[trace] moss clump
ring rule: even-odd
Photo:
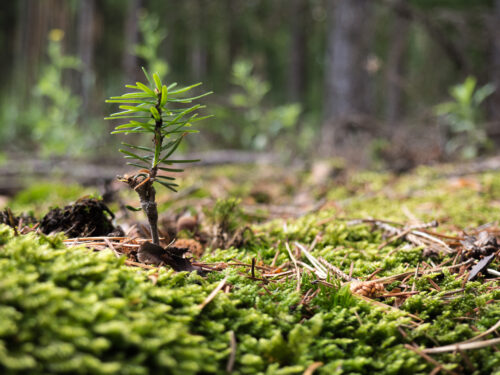
[[[234,374],[301,374],[314,362],[323,362],[315,374],[427,374],[435,368],[403,344],[415,344],[421,347],[433,347],[470,339],[495,324],[500,314],[498,281],[476,281],[467,283],[461,292],[462,280],[448,271],[405,280],[420,293],[407,299],[399,312],[377,307],[351,295],[347,287],[334,289],[313,284],[313,277],[304,274],[299,292],[294,279],[266,283],[248,278],[250,269],[231,267],[203,278],[194,274],[178,273],[163,269],[148,272],[126,266],[109,251],[95,252],[82,248],[65,248],[60,237],[14,236],[13,231],[2,225],[0,234],[0,373],[12,374],[73,373],[145,374],[150,373],[194,374],[199,373],[224,373],[231,351],[230,338],[233,331],[237,342]],[[480,188],[471,183],[458,189],[449,181],[437,178],[433,170],[421,169],[412,176],[396,179],[386,175],[361,174],[343,187],[333,187],[325,194],[339,203],[335,207],[287,221],[286,230],[281,219],[253,227],[256,236],[239,249],[216,250],[204,256],[205,262],[222,262],[236,259],[250,264],[253,258],[269,265],[279,250],[276,265],[290,261],[283,242],[309,244],[317,239],[313,253],[345,271],[352,265],[354,277],[364,277],[381,268],[380,277],[402,273],[431,260],[423,256],[421,248],[397,249],[402,240],[378,249],[385,240],[381,232],[366,225],[348,225],[346,218],[377,218],[407,222],[402,206],[422,220],[438,219],[445,225],[441,232],[457,233],[458,228],[472,227],[498,219],[498,208],[490,201],[497,198],[500,174],[486,174],[476,178]],[[467,359],[456,353],[432,355],[438,362],[457,373],[491,374],[500,371],[500,354],[491,347],[467,351]],[[230,293],[220,293],[202,310],[198,307],[226,275]],[[319,288],[320,292],[307,306],[300,304],[305,292]],[[417,314],[424,321],[417,326],[406,313]],[[447,257],[439,255],[432,260],[437,264],[447,261]],[[402,283],[396,281],[386,287],[390,291]],[[489,266],[498,270],[498,261]],[[392,299],[382,299],[391,305]]]
[[[235,373],[302,373],[310,363],[319,360],[330,364],[319,372],[326,374],[341,365],[345,372],[359,371],[364,372],[385,371],[383,364],[395,353],[408,360],[396,367],[401,371],[423,370],[426,366],[398,343],[396,329],[406,318],[372,309],[364,303],[334,304],[344,300],[333,297],[335,291],[327,290],[316,300],[322,310],[312,318],[301,323],[303,315],[294,283],[270,284],[268,295],[259,284],[242,276],[235,270],[226,271],[234,290],[229,294],[219,294],[202,312],[198,307],[223,275],[214,273],[206,280],[194,274],[189,275],[162,270],[155,275],[125,266],[110,252],[92,252],[83,248],[65,248],[60,237],[15,236],[10,228],[2,226],[0,230],[0,273],[0,367],[3,373],[128,373],[135,374],[158,373],[190,374],[199,373],[223,373],[230,352],[229,332],[234,330],[238,344]],[[354,310],[363,321],[358,322]],[[155,285],[150,278],[158,280]]]
[[[190,332],[189,325],[196,314],[194,303],[202,299],[206,293],[195,275],[187,277],[163,270],[158,276],[158,282],[155,287],[144,273],[126,267],[109,252],[91,253],[88,249],[78,248],[66,249],[59,237],[53,238],[29,236],[14,237],[11,230],[2,225],[0,232],[2,245],[0,252],[0,365],[3,373],[28,373],[32,374],[53,373],[124,373],[139,374],[167,372],[180,374],[215,371],[221,354],[212,350],[203,337]]]

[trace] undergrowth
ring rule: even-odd
[[[231,336],[236,338],[234,374],[301,374],[314,363],[321,362],[314,374],[428,374],[436,367],[403,345],[412,343],[424,348],[445,345],[469,339],[494,325],[500,315],[500,291],[494,281],[480,280],[466,283],[465,291],[448,300],[441,298],[445,292],[462,288],[461,281],[447,271],[408,280],[420,293],[407,299],[399,311],[378,307],[353,295],[335,280],[329,280],[336,287],[318,286],[310,275],[303,274],[300,291],[293,279],[263,284],[258,268],[253,280],[247,267],[230,267],[203,277],[164,269],[149,271],[128,267],[110,251],[93,252],[84,248],[65,248],[61,237],[17,236],[7,226],[1,226],[0,234],[0,372],[7,374],[79,373],[106,374],[170,373],[175,374],[224,373],[232,351]],[[408,220],[404,212],[416,214],[421,220],[438,219],[444,223],[443,231],[456,232],[461,228],[473,227],[494,220],[498,214],[497,204],[500,175],[491,173],[465,181],[457,188],[456,182],[435,178],[431,171],[422,169],[413,176],[396,179],[386,175],[358,174],[343,186],[329,186],[326,194],[336,206],[294,219],[273,221],[253,227],[255,237],[243,247],[209,252],[202,258],[206,263],[236,260],[251,264],[253,258],[269,266],[277,253],[276,266],[290,261],[285,244],[297,242],[307,245],[318,239],[312,253],[347,272],[352,264],[353,277],[364,277],[382,267],[378,277],[393,275],[418,266],[425,259],[420,248],[394,250],[402,243],[397,241],[379,249],[383,239],[381,233],[364,224],[348,225],[347,218],[370,217],[402,221]],[[467,351],[467,357],[454,353],[431,355],[445,368],[456,373],[500,374],[500,353],[490,347]],[[226,275],[230,293],[220,292],[203,310],[200,305]],[[300,304],[306,291],[320,287],[320,293],[308,304]],[[423,321],[416,326],[409,313],[418,315]],[[447,259],[441,256],[434,260],[437,264]],[[398,286],[399,281],[387,286],[389,290]],[[431,281],[439,286],[440,292],[434,288]]]

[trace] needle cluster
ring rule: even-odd
[[[120,179],[125,182],[139,194],[142,208],[146,214],[150,225],[153,242],[158,245],[158,236],[157,223],[158,217],[155,199],[155,190],[153,184],[158,183],[175,192],[178,186],[171,172],[182,172],[184,169],[174,168],[174,164],[195,162],[199,160],[172,159],[173,155],[186,134],[198,132],[191,128],[192,124],[211,116],[200,116],[198,111],[205,107],[199,104],[189,105],[194,101],[210,94],[210,92],[188,98],[187,93],[202,83],[176,89],[177,83],[167,85],[163,84],[158,74],[154,72],[152,80],[147,71],[143,70],[149,85],[138,82],[134,85],[125,85],[135,91],[112,97],[105,102],[112,103],[118,103],[122,111],[111,114],[107,119],[111,120],[120,119],[127,120],[122,124],[116,126],[112,134],[139,134],[144,133],[152,135],[152,146],[140,145],[122,142],[123,147],[119,151],[124,154],[126,159],[131,160],[126,164],[139,168],[133,175]]]

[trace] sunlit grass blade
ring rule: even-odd
[[[181,88],[177,90],[173,91],[170,92],[171,95],[175,95],[183,93],[188,91],[192,89],[201,85],[202,84],[201,82],[192,85]]]

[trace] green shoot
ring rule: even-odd
[[[138,82],[134,85],[125,85],[135,91],[126,93],[120,96],[112,97],[105,102],[119,104],[122,111],[111,114],[106,120],[124,119],[128,122],[116,126],[112,134],[125,134],[148,133],[152,135],[152,145],[148,146],[121,143],[124,147],[119,150],[129,162],[127,164],[140,169],[132,176],[120,179],[125,182],[138,193],[141,201],[141,206],[147,216],[151,229],[152,243],[159,244],[157,224],[158,217],[155,199],[154,183],[158,183],[175,192],[178,186],[172,176],[163,174],[160,172],[182,172],[182,169],[171,168],[172,164],[195,162],[199,160],[183,160],[171,159],[186,134],[198,132],[191,128],[192,124],[212,116],[198,116],[198,110],[205,107],[198,104],[190,106],[183,106],[212,93],[210,92],[191,97],[185,95],[188,91],[200,85],[200,83],[183,88],[174,90],[176,84],[166,85],[162,83],[159,75],[154,73],[152,79],[145,69],[143,70],[149,85]]]

